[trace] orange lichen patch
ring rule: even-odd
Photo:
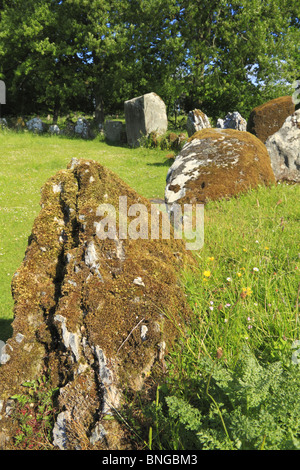
[[[205,113],[198,109],[194,109],[193,111],[195,115],[204,120],[205,118],[206,120],[206,117]]]
[[[176,184],[178,185],[170,185],[169,189],[174,192],[176,193],[176,192],[180,191],[181,187],[180,189],[180,185]]]
[[[263,143],[254,136],[249,133],[230,129],[223,130],[211,129],[203,129],[192,136],[189,140],[190,142],[196,139],[200,141],[205,139],[211,142],[209,157],[211,162],[198,168],[199,173],[196,178],[192,178],[185,184],[186,194],[180,201],[182,203],[204,203],[210,200],[214,200],[222,198],[228,198],[255,187],[261,184],[266,185],[275,184],[275,178],[271,167],[269,155]],[[199,147],[199,154],[197,158],[201,159],[201,141]]]
[[[265,142],[268,137],[272,135],[280,129],[287,118],[295,112],[295,104],[294,104],[291,96],[283,96],[267,102],[253,109],[250,114],[247,125],[247,131],[253,134],[263,142]]]

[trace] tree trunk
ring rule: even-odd
[[[102,95],[99,93],[95,93],[95,120],[97,125],[102,124],[103,126],[105,118],[104,107],[104,103]]]
[[[53,124],[57,124],[58,119],[59,115],[60,107],[60,102],[59,98],[56,98],[55,101],[54,105],[53,118]]]

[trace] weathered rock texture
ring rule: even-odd
[[[184,146],[168,171],[165,192],[165,200],[167,204],[180,203],[205,203],[210,200],[232,197],[243,191],[256,187],[260,184],[266,184],[275,183],[274,175],[272,170],[268,153],[264,144],[254,136],[249,133],[230,129],[205,129],[193,135]]]
[[[4,129],[8,127],[8,124],[6,119],[4,118],[0,118],[0,128]]]
[[[93,138],[93,134],[91,131],[89,124],[87,120],[79,117],[74,128],[74,133],[84,139],[88,139]]]
[[[294,104],[291,96],[286,96],[277,98],[261,105],[253,109],[250,114],[247,125],[247,131],[253,134],[263,142],[267,141],[267,138],[279,130],[282,126],[286,118],[295,112],[295,104]]]
[[[58,135],[60,134],[60,129],[57,124],[53,124],[55,125],[50,125],[49,129],[49,133],[53,135],[55,134]]]
[[[188,134],[189,138],[190,137],[196,132],[205,128],[209,128],[212,126],[211,125],[207,116],[201,110],[197,109],[194,110],[189,112],[188,115],[187,120],[186,127]]]
[[[232,112],[234,113],[229,113],[226,115],[224,120],[222,119],[218,119],[217,126],[217,128],[230,129],[234,129],[242,131],[246,131],[247,129],[247,121],[236,111]]]
[[[31,131],[35,133],[42,133],[44,129],[44,125],[41,119],[37,117],[26,122],[26,125],[29,131]]]
[[[165,103],[163,101],[156,93],[149,93],[127,101],[125,101],[124,106],[126,125],[127,141],[130,146],[138,146],[141,138],[145,136],[147,137],[150,133],[155,132],[157,136],[164,134],[167,130],[168,126],[168,122]]]
[[[117,143],[124,142],[125,139],[126,141],[126,132],[123,131],[123,125],[122,121],[111,121],[109,120],[105,122],[104,128],[105,136],[108,141],[113,143]]]
[[[4,81],[2,80],[0,80],[0,104],[6,104],[6,86]]]
[[[277,180],[283,180],[296,182],[300,182],[300,110],[297,110],[295,113],[287,118],[280,130],[268,138],[265,144],[271,159],[271,163],[274,174]]]
[[[22,390],[21,384],[46,373],[52,385],[59,388],[58,414],[54,430],[54,445],[60,449],[79,449],[88,444],[91,448],[106,449],[130,448],[123,428],[114,420],[106,420],[123,402],[123,393],[140,389],[150,370],[161,371],[160,362],[176,336],[176,323],[189,316],[189,310],[178,282],[178,273],[185,260],[182,241],[171,240],[121,239],[117,233],[114,239],[100,239],[99,234],[99,205],[103,203],[111,204],[118,210],[119,196],[127,196],[128,207],[135,203],[143,203],[149,208],[149,202],[141,197],[112,173],[95,162],[73,159],[67,170],[60,171],[45,183],[41,197],[41,211],[35,221],[24,261],[14,276],[12,286],[14,301],[13,337],[6,344],[6,363],[0,367],[0,436],[9,448],[15,431],[13,421],[7,412],[11,404],[9,398]]]

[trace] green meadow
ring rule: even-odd
[[[260,187],[232,199],[208,203],[205,207],[205,246],[194,254],[197,260],[197,270],[182,272],[181,280],[193,312],[190,323],[177,325],[181,337],[166,361],[168,373],[159,384],[152,384],[156,391],[150,404],[142,394],[131,397],[121,414],[138,448],[175,450],[188,449],[300,449],[300,354],[299,315],[300,293],[299,225],[300,217],[300,186],[282,183],[270,188]],[[116,173],[140,194],[148,198],[163,198],[167,171],[170,164],[166,150],[144,148],[132,149],[122,146],[109,145],[98,138],[92,141],[7,132],[0,135],[0,339],[5,340],[10,336],[13,305],[10,288],[12,276],[22,261],[33,222],[39,211],[40,188],[49,177],[66,166],[73,157],[96,160]]]

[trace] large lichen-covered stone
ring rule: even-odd
[[[149,201],[141,197],[111,172],[93,161],[73,159],[69,166],[48,180],[42,189],[41,210],[35,221],[23,263],[14,275],[12,286],[14,301],[13,337],[7,341],[10,359],[0,367],[0,401],[5,411],[9,399],[21,390],[22,382],[35,380],[42,372],[47,375],[53,387],[59,387],[58,415],[53,435],[55,447],[62,449],[81,448],[82,438],[93,448],[129,448],[130,444],[123,444],[124,431],[115,420],[106,420],[122,403],[125,390],[139,390],[154,367],[157,371],[165,353],[172,345],[177,333],[176,325],[189,317],[189,308],[179,284],[179,272],[185,263],[193,263],[181,240],[155,240],[120,236],[118,230],[119,220],[117,216],[117,231],[114,237],[103,239],[98,233],[101,216],[99,208],[104,202],[118,209],[120,196],[126,196],[128,207],[138,203],[150,208]],[[0,410],[0,430],[6,443],[11,441],[15,431],[11,417]]]
[[[211,200],[231,197],[262,184],[271,184],[276,182],[272,170],[268,153],[264,144],[254,136],[247,132],[229,129],[203,129],[194,134],[185,145],[170,168],[167,175],[165,194],[165,202],[170,205],[177,203],[205,203]]]
[[[291,96],[283,96],[264,103],[262,105],[258,106],[251,111],[247,124],[247,131],[253,134],[265,143],[268,137],[272,135],[280,129],[287,117],[295,112],[295,105]]]

